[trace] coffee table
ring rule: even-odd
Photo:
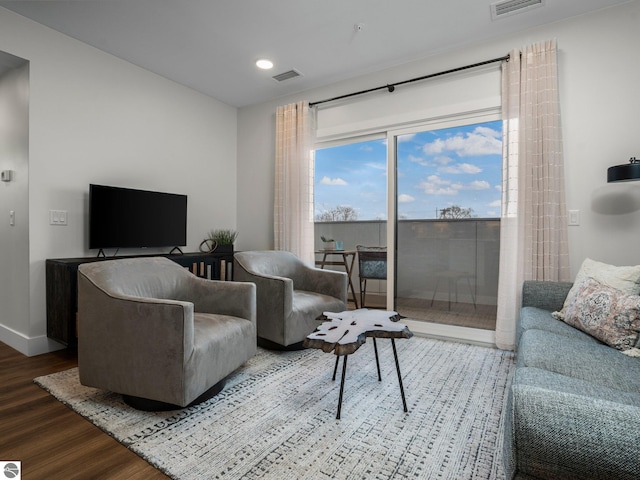
[[[348,356],[356,351],[365,342],[367,337],[372,337],[373,341],[378,375],[378,380],[381,381],[381,375],[376,338],[391,338],[392,345],[401,395],[405,412],[408,412],[395,342],[395,338],[410,338],[414,335],[407,326],[397,322],[401,317],[393,311],[361,309],[336,313],[326,312],[317,319],[324,322],[315,331],[306,337],[303,343],[306,348],[318,348],[327,353],[334,352],[336,359],[332,380],[335,381],[340,357],[343,357],[342,377],[336,418],[340,419]]]

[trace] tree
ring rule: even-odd
[[[473,208],[463,208],[456,205],[451,206],[440,210],[440,214],[439,219],[451,219],[470,218],[473,211]]]
[[[353,207],[349,206],[339,205],[316,215],[316,221],[320,222],[339,221],[352,221],[357,220],[358,216],[357,211]]]

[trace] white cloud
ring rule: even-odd
[[[444,167],[438,169],[439,172],[451,174],[476,174],[482,172],[482,169],[475,165],[467,163],[460,163],[452,166]]]
[[[428,155],[438,155],[447,152],[453,152],[461,157],[469,156],[502,154],[501,132],[482,126],[478,126],[472,133],[461,134],[445,139],[438,139],[423,146],[423,152]]]
[[[400,194],[398,197],[398,202],[401,203],[409,203],[415,201],[415,198],[407,194]]]
[[[408,155],[408,160],[413,163],[416,163],[423,166],[430,166],[430,163],[425,160],[425,159],[421,157],[417,157],[413,155]]]
[[[496,200],[494,201],[489,203],[488,206],[491,207],[501,207],[501,200]]]
[[[486,190],[491,188],[489,183],[487,181],[481,180],[482,181],[475,180],[477,181],[473,181],[468,185],[467,189],[476,190]]]
[[[324,185],[337,186],[344,186],[348,185],[348,183],[339,177],[337,178],[332,179],[327,176],[325,176],[321,179],[320,184]]]
[[[438,175],[432,175],[418,185],[419,188],[423,190],[425,194],[455,195],[458,193],[458,189],[453,188],[450,181],[441,179]]]
[[[458,183],[452,184],[452,188],[454,188],[457,190],[483,190],[490,189],[490,184],[485,181],[474,181],[467,184]]]
[[[447,165],[454,161],[451,157],[445,156],[438,156],[433,159],[435,163],[439,164],[440,165]]]
[[[387,167],[385,163],[367,163],[365,167],[378,170],[382,170],[386,172]]]
[[[406,135],[401,135],[397,137],[398,144],[399,143],[401,143],[411,141],[417,135],[415,134],[404,134]]]

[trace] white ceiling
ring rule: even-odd
[[[146,69],[185,85],[233,106],[240,107],[332,83],[487,39],[630,1],[626,0],[545,0],[544,5],[492,21],[489,6],[495,0],[113,0],[39,1],[24,0],[20,1],[0,1],[2,6]],[[257,70],[254,63],[260,56],[274,60],[275,67],[269,72]],[[271,77],[292,69],[299,71],[303,76],[279,83]],[[363,26],[359,32],[354,27],[357,23]]]

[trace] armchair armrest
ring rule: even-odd
[[[195,312],[214,313],[233,316],[249,320],[256,324],[256,287],[254,283],[210,280],[192,276],[185,288],[181,299],[193,303]]]
[[[255,284],[256,290],[257,304],[261,305],[261,308],[271,316],[278,318],[283,318],[291,313],[293,309],[293,295],[294,283],[292,279],[268,274],[260,274],[249,271],[240,263],[237,262],[234,271],[234,278],[240,282],[249,282]]]
[[[345,272],[341,272],[310,267],[305,266],[301,276],[299,284],[294,285],[294,288],[302,290],[310,291],[334,297],[339,299],[346,303],[347,299],[348,276]]]

